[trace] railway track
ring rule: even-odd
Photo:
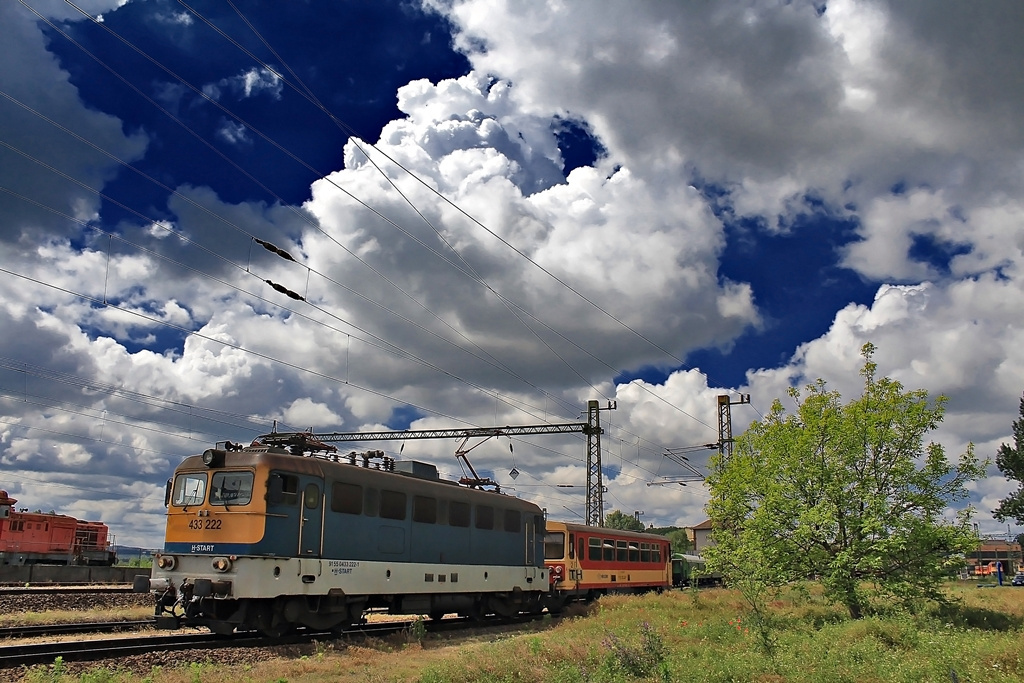
[[[342,638],[379,638],[408,631],[414,620],[365,624],[352,627],[342,632],[321,632],[304,630],[278,638],[269,638],[253,633],[240,633],[227,636],[208,633],[136,636],[60,642],[26,643],[0,647],[0,670],[51,663],[58,657],[67,662],[91,662],[122,659],[126,657],[151,653],[190,650],[208,650],[224,648],[251,648],[309,644],[314,642]],[[423,622],[424,631],[433,633],[525,623],[538,617],[518,617],[518,618],[477,621],[462,618]],[[131,622],[116,622],[112,628],[122,627]],[[102,631],[101,624],[93,623],[95,633]]]
[[[19,595],[62,594],[121,594],[134,592],[132,586],[119,584],[113,585],[55,584],[51,585],[39,584],[26,586],[0,586],[0,596]]]
[[[5,639],[51,636],[73,634],[115,632],[140,629],[152,627],[154,621],[151,619],[137,621],[91,622],[0,627],[0,639]]]

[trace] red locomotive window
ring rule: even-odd
[[[626,541],[616,541],[616,562],[624,562],[628,561],[628,545]]]
[[[661,544],[652,544],[651,554],[652,553],[651,561],[657,563],[661,562]]]
[[[606,539],[602,541],[603,555],[602,559],[605,561],[615,561],[615,541]]]
[[[651,562],[651,549],[650,551],[651,544],[647,543],[641,543],[640,558],[640,562]]]
[[[639,544],[636,542],[629,542],[629,562],[640,562],[640,555]]]
[[[544,538],[544,556],[546,560],[555,560],[564,558],[565,548],[565,536],[564,532],[547,532]]]
[[[588,559],[592,561],[601,561],[602,555],[601,545],[602,543],[601,539],[595,537],[591,537],[588,542],[589,546],[589,552]]]

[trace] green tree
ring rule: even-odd
[[[670,540],[671,546],[671,550],[673,554],[685,554],[690,550],[691,546],[689,538],[685,529],[679,529],[670,532],[665,536]]]
[[[634,531],[645,531],[644,524],[631,515],[627,515],[616,509],[607,514],[605,521],[605,527],[616,529]]]
[[[715,545],[704,550],[710,570],[722,572],[742,592],[757,614],[766,596],[787,582],[814,576],[820,577],[827,597],[847,609],[852,619],[862,617],[872,594],[910,602],[922,598],[944,601],[939,584],[947,569],[962,563],[962,556],[976,547],[978,540],[970,521],[973,511],[969,505],[951,521],[942,518],[949,504],[967,497],[966,484],[985,475],[970,446],[953,466],[939,444],[924,444],[924,435],[938,426],[944,414],[944,396],[930,404],[926,390],[904,391],[900,383],[889,378],[875,379],[874,346],[868,343],[862,348],[864,387],[862,396],[844,405],[838,392],[828,391],[822,379],[807,387],[805,396],[796,388],[789,391],[797,405],[795,414],[788,414],[777,399],[768,414],[737,439],[732,458],[720,455],[713,458],[708,509],[715,528]]]
[[[1018,489],[1000,501],[999,505],[993,512],[994,517],[1002,522],[1012,518],[1017,524],[1024,524],[1024,397],[1021,398],[1019,410],[1020,418],[1013,422],[1014,445],[1001,444],[996,455],[996,465],[1006,478],[1018,482]]]

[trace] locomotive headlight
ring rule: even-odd
[[[164,555],[159,555],[156,559],[156,564],[158,568],[166,570],[173,570],[176,566],[176,557]]]
[[[225,451],[217,449],[208,449],[203,452],[201,458],[203,463],[208,467],[218,467],[223,466],[224,463]]]
[[[217,557],[212,560],[212,565],[213,569],[219,572],[227,572],[231,568],[232,564],[231,560],[226,557]]]

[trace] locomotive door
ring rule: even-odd
[[[299,521],[299,557],[317,557],[321,556],[323,524],[323,507],[322,480],[314,478],[301,477],[302,491]]]

